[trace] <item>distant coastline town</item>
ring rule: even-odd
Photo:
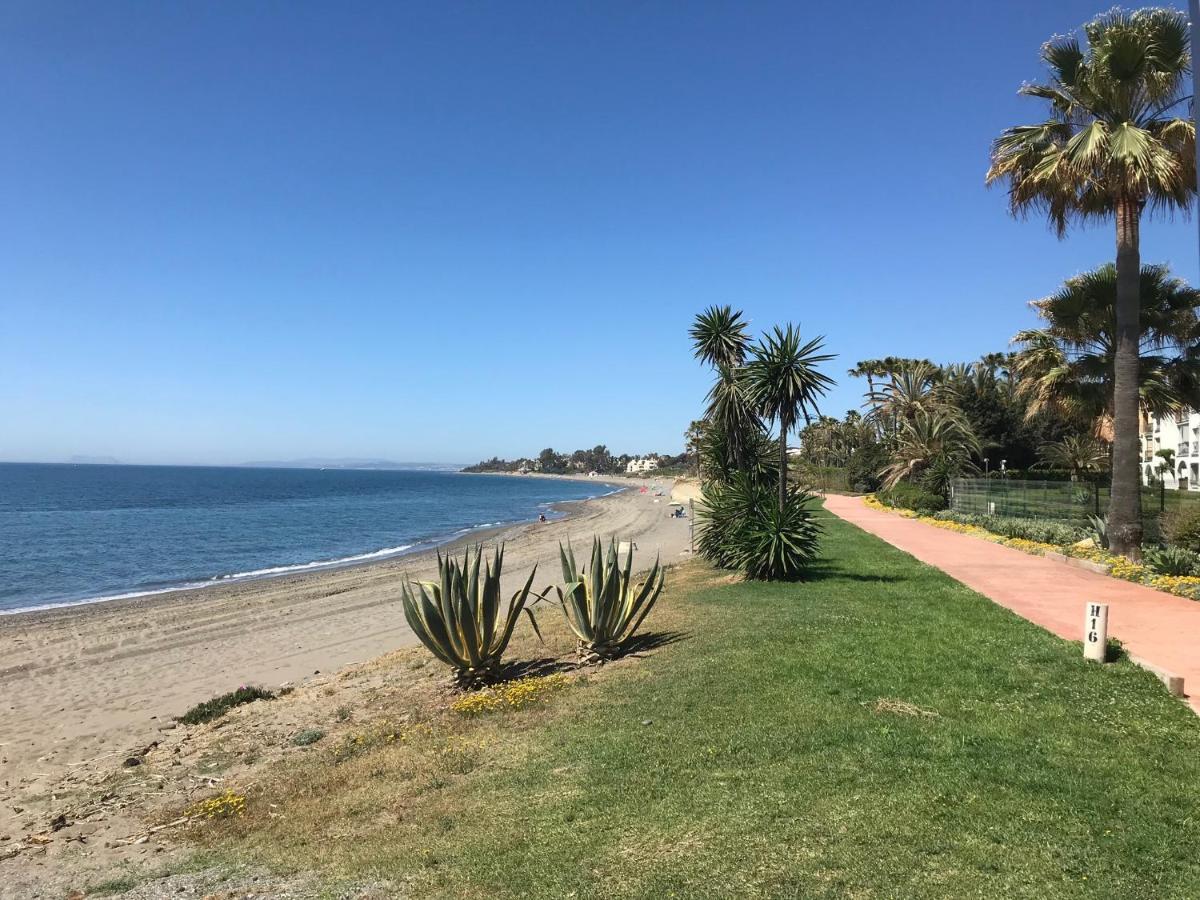
[[[562,474],[608,475],[615,474],[638,475],[653,471],[657,474],[670,475],[686,474],[693,466],[695,455],[687,452],[675,455],[664,453],[651,453],[639,456],[627,454],[613,455],[604,444],[590,449],[580,449],[568,454],[558,453],[552,448],[545,448],[535,457],[526,457],[510,460],[494,457],[463,469],[467,473]]]

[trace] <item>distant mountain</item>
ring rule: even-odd
[[[242,463],[242,467],[273,468],[331,469],[386,470],[449,471],[459,471],[462,465],[439,463],[400,462],[380,459],[360,458],[302,458],[283,461],[257,461]]]
[[[74,455],[67,461],[71,464],[84,465],[121,465],[120,461],[116,457],[106,456]]]

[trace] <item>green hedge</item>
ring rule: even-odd
[[[906,482],[900,482],[891,488],[876,492],[876,498],[885,505],[895,508],[909,509],[924,514],[931,514],[946,508],[947,503],[944,497],[939,494],[931,492],[917,485]]]

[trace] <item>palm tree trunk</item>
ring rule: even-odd
[[[1136,561],[1140,559],[1142,535],[1139,466],[1139,396],[1138,373],[1139,368],[1140,260],[1139,232],[1140,204],[1137,199],[1126,197],[1118,201],[1116,212],[1117,249],[1116,345],[1114,357],[1112,479],[1108,523],[1111,550]]]
[[[781,511],[786,504],[788,463],[787,446],[787,436],[790,426],[785,417],[780,415],[780,461],[778,490],[779,494],[779,507]]]

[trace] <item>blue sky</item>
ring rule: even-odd
[[[699,413],[709,376],[692,361],[685,331],[694,312],[714,302],[742,306],[757,329],[788,320],[827,338],[840,382],[825,407],[837,415],[859,403],[862,386],[843,374],[857,359],[897,354],[958,361],[999,349],[1031,319],[1024,303],[1113,255],[1111,228],[1091,228],[1059,242],[1040,221],[1011,221],[1002,192],[983,189],[989,141],[1005,126],[1039,118],[1037,102],[1015,96],[1021,81],[1040,77],[1039,44],[1088,20],[1105,3],[1029,0],[993,4],[603,3],[73,3],[15,0],[0,10],[0,460],[59,460],[75,454],[112,455],[126,461],[215,463],[321,455],[460,462],[606,443],[616,452],[681,449],[683,428]],[[1144,226],[1143,257],[1197,280],[1196,224],[1181,221]]]

